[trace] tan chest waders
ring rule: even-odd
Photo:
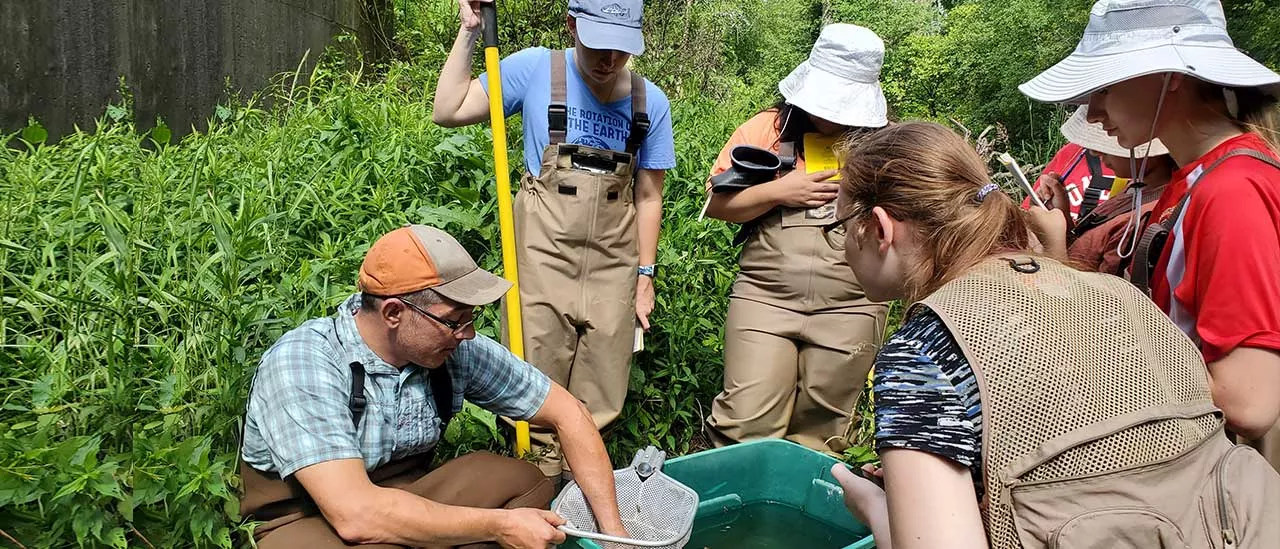
[[[820,451],[843,449],[837,440],[848,428],[852,409],[862,392],[885,328],[887,306],[867,299],[843,256],[826,242],[822,228],[835,220],[835,204],[809,209],[777,208],[743,229],[739,274],[732,291],[725,327],[724,388],[713,403],[706,425],[713,443],[718,446],[760,438],[785,438]],[[795,166],[795,145],[784,142],[778,149],[786,172]]]
[[[625,401],[636,326],[635,303],[638,256],[634,187],[637,170],[637,153],[649,129],[644,78],[631,73],[632,120],[625,153],[567,143],[566,52],[557,49],[551,59],[551,103],[548,110],[550,143],[544,151],[539,176],[525,173],[515,203],[515,228],[526,359],[584,403],[601,429],[617,417]],[[549,476],[561,472],[561,454],[550,432],[533,430],[531,436],[535,453],[548,452],[540,466]]]
[[[1206,369],[1196,347],[1153,304],[1122,279],[1094,273],[1081,273],[1046,259],[1026,257],[988,260],[921,301],[944,321],[976,373],[982,402],[983,517],[992,548],[1280,548],[1280,478],[1251,447],[1233,445],[1224,434],[1222,414],[1212,404]],[[1101,324],[1109,337],[1063,337],[1067,334],[1088,334]]]

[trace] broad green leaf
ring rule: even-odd
[[[48,136],[48,133],[44,127],[37,122],[32,121],[21,133],[22,139],[28,143],[33,144],[40,144],[44,143]]]
[[[75,511],[73,515],[72,526],[78,542],[82,545],[90,538],[91,531],[98,518],[98,513],[92,509],[82,507]]]
[[[108,105],[106,108],[106,113],[109,118],[118,123],[128,117],[128,110],[122,106],[116,105]]]
[[[134,502],[133,495],[127,493],[123,498],[118,501],[116,507],[117,510],[126,522],[134,522]]]
[[[37,409],[46,408],[50,402],[52,396],[55,379],[54,374],[47,374],[40,377],[38,381],[32,386],[32,408]]]
[[[172,136],[170,128],[161,121],[150,131],[150,137],[157,143],[163,145],[169,144]]]
[[[118,527],[114,527],[101,537],[100,541],[114,548],[125,549],[128,547],[128,542],[123,528]]]

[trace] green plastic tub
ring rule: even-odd
[[[696,545],[700,533],[732,523],[745,517],[751,521],[755,510],[772,508],[795,516],[798,512],[809,527],[826,528],[841,537],[853,540],[842,549],[867,549],[875,546],[868,528],[855,520],[843,504],[842,492],[830,473],[831,466],[837,462],[834,458],[788,441],[769,439],[750,442],[669,459],[663,467],[664,472],[698,492],[700,501],[694,525],[694,536],[685,549],[704,549]],[[594,541],[572,538],[560,547],[590,549],[600,549]]]

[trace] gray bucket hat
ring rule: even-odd
[[[1226,28],[1226,22],[1221,3],[1217,0],[1100,0],[1093,5],[1087,27],[1076,49],[1068,57],[1019,87],[1024,94],[1039,101],[1061,103],[1084,103],[1092,92],[1107,86],[1145,75],[1171,72],[1186,74],[1205,81],[1227,87],[1256,87],[1273,96],[1280,96],[1280,76],[1235,48]]]

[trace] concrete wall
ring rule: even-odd
[[[187,133],[193,125],[202,129],[230,83],[231,89],[248,94],[265,86],[274,74],[294,70],[309,49],[308,69],[337,33],[353,32],[368,54],[380,55],[393,26],[388,7],[392,0],[0,0],[0,132],[12,132],[26,126],[28,115],[34,115],[54,138],[73,131],[76,125],[88,129],[109,103],[119,100],[119,77],[123,76],[135,99],[135,121],[148,128],[160,114],[177,136]]]

